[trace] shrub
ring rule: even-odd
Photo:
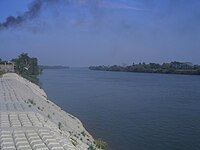
[[[93,145],[90,145],[88,149],[89,150],[96,150],[96,147],[95,149]]]
[[[96,139],[94,142],[97,147],[98,148],[104,150],[105,150],[109,147],[107,147],[107,143],[101,139]]]

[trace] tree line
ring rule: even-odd
[[[97,66],[90,66],[89,69],[92,70],[107,71],[111,71],[128,72],[132,72],[149,73],[155,73],[172,74],[181,74],[196,75],[200,75],[200,65],[194,65],[191,63],[186,63],[174,61],[173,62],[160,64],[156,63],[147,63],[149,64],[143,63],[139,63],[137,64],[133,63],[132,65],[124,66],[115,65],[111,66],[103,66],[105,65]]]

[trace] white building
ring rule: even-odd
[[[14,72],[14,63],[10,62],[8,63],[0,64],[0,71],[7,72]]]

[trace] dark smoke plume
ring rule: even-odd
[[[20,15],[16,16],[17,17],[11,16],[7,17],[5,21],[5,22],[0,23],[0,29],[5,29],[11,27],[17,26],[28,20],[31,20],[39,16],[41,12],[43,7],[46,5],[57,3],[61,1],[62,0],[34,0],[30,5],[28,8],[28,11],[25,12]]]

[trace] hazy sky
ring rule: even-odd
[[[131,64],[133,62],[156,62],[160,63],[174,61],[189,61],[200,65],[200,0],[44,0],[40,10],[33,10],[38,12],[30,17],[30,8],[32,10],[33,0],[0,0],[0,26],[6,22],[6,18],[11,15],[15,17],[20,16],[26,16],[29,12],[29,18],[14,24],[8,24],[4,27],[0,27],[0,58],[5,59],[9,59],[17,56],[23,52],[29,53],[31,55],[39,58],[40,64],[51,65],[86,66],[94,65]],[[34,0],[35,3],[41,2],[41,0]]]

